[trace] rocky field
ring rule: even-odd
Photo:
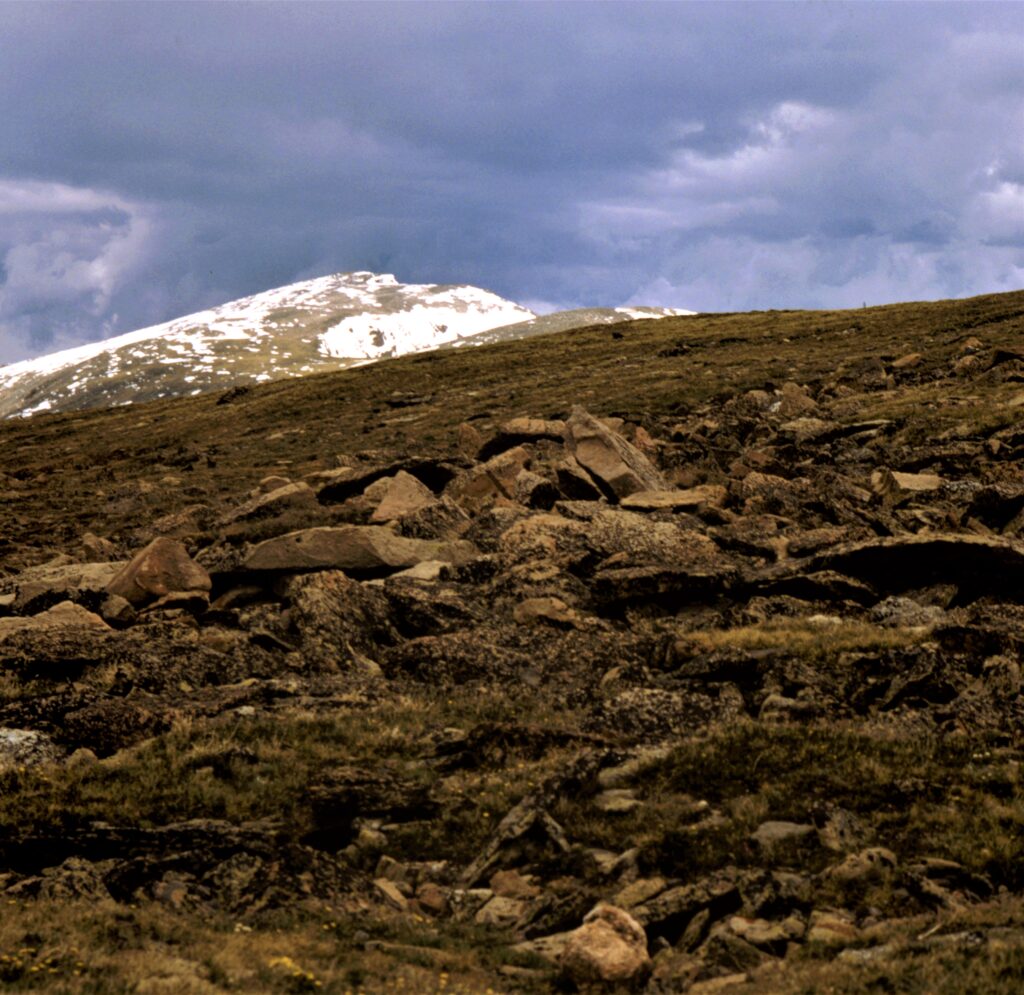
[[[1024,642],[1024,294],[850,311],[711,315],[599,327],[190,399],[0,424],[0,988],[78,993],[377,992],[1018,993],[1024,983],[1024,820],[1021,659]]]

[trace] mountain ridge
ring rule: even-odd
[[[0,418],[128,404],[174,396],[196,395],[210,391],[356,366],[382,359],[445,347],[457,347],[562,330],[578,325],[690,313],[660,308],[594,308],[543,316],[481,288],[463,284],[402,284],[392,275],[355,270],[286,285],[111,338],[0,367]]]

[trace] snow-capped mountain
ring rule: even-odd
[[[337,274],[285,286],[134,332],[0,368],[0,417],[120,405],[160,398],[187,395],[359,365],[385,358],[450,346],[498,341],[588,324],[689,313],[657,308],[588,309],[538,317],[532,311],[483,289],[465,285],[400,284],[393,275],[363,272]]]

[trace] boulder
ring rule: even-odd
[[[375,524],[389,522],[416,512],[436,502],[433,493],[414,476],[403,470],[392,477],[387,479],[379,503],[370,517],[370,522]]]
[[[209,592],[211,585],[210,577],[206,570],[192,559],[183,545],[175,540],[163,536],[152,541],[113,577],[105,589],[109,594],[122,596],[131,604],[137,607],[159,599],[173,592]]]
[[[649,972],[651,964],[647,951],[647,939],[643,927],[626,911],[606,903],[600,903],[585,917],[581,926],[570,934],[561,953],[560,964],[563,974],[578,987],[595,984],[621,984],[631,982]]]
[[[575,460],[586,469],[610,499],[617,500],[639,491],[667,489],[667,484],[659,471],[642,452],[581,407],[575,406],[565,428],[566,443]]]
[[[463,539],[449,542],[406,538],[383,526],[343,526],[339,527],[319,527],[290,533],[264,541],[255,546],[241,564],[243,570],[255,572],[269,571],[286,572],[337,569],[359,575],[386,575],[433,559],[462,565],[478,554],[475,546]]]

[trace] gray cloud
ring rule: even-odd
[[[560,306],[633,302],[711,309],[841,305],[1009,289],[1024,284],[1024,36],[1014,5],[510,4],[6,4],[0,14],[0,362],[134,328],[292,280],[341,269],[386,269],[406,280],[473,281],[514,298]]]

